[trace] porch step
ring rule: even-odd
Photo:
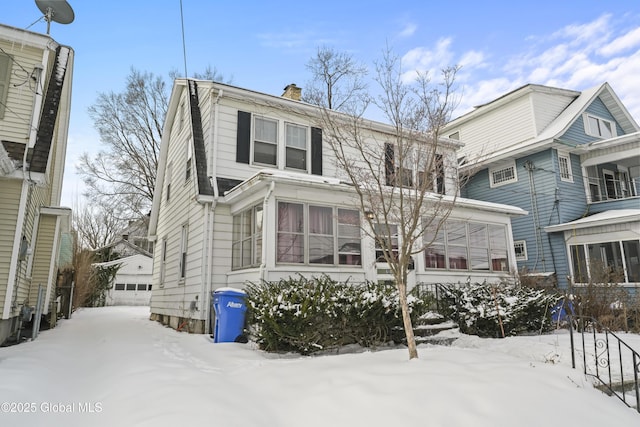
[[[417,344],[427,343],[437,345],[451,345],[457,338],[456,333],[445,333],[449,331],[454,332],[458,331],[458,325],[454,322],[445,318],[441,315],[434,312],[429,312],[419,318],[414,327],[414,335]]]

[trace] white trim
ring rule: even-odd
[[[516,164],[514,160],[509,164],[503,164],[496,167],[491,168],[490,167],[488,171],[489,175],[490,187],[493,188],[516,182],[518,181]],[[496,183],[494,179],[494,173],[504,171],[509,169],[512,169],[513,174],[512,178]]]
[[[584,112],[582,116],[583,118],[584,130],[587,135],[594,136],[599,138],[608,139],[615,138],[617,135],[617,131],[616,124],[613,120],[606,119],[591,113]],[[600,124],[601,122],[609,124],[611,133],[611,135],[603,135],[599,129],[592,129],[591,124],[589,119],[594,119]]]
[[[528,260],[528,256],[526,240],[515,240],[514,242],[513,240],[514,252],[514,256],[516,261],[526,261]],[[516,245],[519,245],[517,244],[521,244],[522,248],[522,253],[525,255],[518,256],[517,252],[515,250]]]
[[[558,158],[558,162],[559,174],[561,181],[574,183],[571,161],[571,155],[567,152],[557,150],[557,154]],[[563,164],[561,160],[566,160],[566,174],[563,173]]]
[[[12,253],[11,255],[9,271],[2,315],[2,319],[10,319],[11,310],[11,303],[16,284],[17,266],[19,253],[19,249],[21,245],[22,235],[24,224],[26,217],[26,208],[27,196],[29,189],[29,184],[27,180],[22,181],[22,189],[18,214],[18,219],[16,223]]]

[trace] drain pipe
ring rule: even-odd
[[[264,283],[264,277],[266,266],[267,246],[265,243],[267,240],[265,235],[268,228],[265,224],[268,224],[267,218],[268,206],[269,199],[273,192],[276,182],[272,181],[266,194],[263,201],[262,235],[262,251],[261,255],[262,261],[259,268],[259,273],[260,281]]]
[[[212,317],[210,296],[211,297],[213,282],[213,262],[214,258],[213,253],[215,216],[215,212],[219,198],[219,192],[217,182],[217,175],[216,158],[218,146],[219,106],[219,101],[223,94],[223,89],[219,90],[217,95],[214,99],[213,87],[210,92],[211,108],[212,115],[209,128],[210,132],[210,136],[209,140],[212,145],[209,158],[209,170],[211,171],[210,182],[212,186],[214,194],[214,198],[210,206],[208,214],[208,240],[207,271],[204,289],[204,294],[202,300],[205,307],[203,307],[205,315],[205,334],[211,334],[211,321]]]

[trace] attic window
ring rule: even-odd
[[[616,128],[614,122],[592,115],[588,114],[584,114],[585,132],[589,135],[599,137],[606,139],[611,138],[616,136]]]
[[[448,139],[456,140],[460,140],[460,135],[459,131],[457,131],[447,136],[450,138]]]
[[[510,165],[503,167],[489,170],[490,180],[490,186],[495,187],[518,181],[516,172],[515,163],[510,164]]]

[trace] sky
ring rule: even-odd
[[[441,427],[539,427],[543,426],[630,427],[639,425],[640,415],[615,398],[596,391],[580,366],[572,370],[568,335],[565,330],[555,334],[492,339],[462,335],[450,346],[420,344],[419,358],[409,361],[406,347],[369,351],[356,348],[343,349],[343,353],[305,357],[293,354],[271,354],[258,350],[254,343],[213,343],[208,335],[181,333],[149,320],[149,307],[105,307],[81,309],[49,331],[41,332],[36,340],[0,349],[0,424],[7,426],[101,426],[164,427],[207,425],[231,427],[329,427],[393,427],[399,425]],[[622,334],[629,344],[638,349],[640,335]]]
[[[220,2],[205,0],[157,0],[153,1],[113,0],[106,2],[70,0],[76,19],[69,25],[52,23],[50,35],[58,42],[72,47],[75,51],[72,106],[62,206],[77,206],[81,201],[82,185],[75,173],[78,158],[84,152],[95,153],[101,149],[100,141],[87,112],[100,93],[123,92],[126,78],[132,67],[168,78],[171,70],[190,75],[211,65],[236,86],[279,96],[287,84],[294,83],[303,88],[310,78],[306,65],[320,45],[349,53],[371,70],[387,47],[402,60],[403,71],[410,77],[416,70],[429,71],[436,79],[442,67],[461,65],[457,80],[460,102],[456,116],[526,84],[533,83],[581,91],[608,82],[638,122],[640,117],[640,2],[633,0],[583,0],[576,2],[549,0],[510,2],[499,0],[478,1],[370,0],[366,2],[328,0],[321,2],[280,1],[260,2]],[[35,2],[28,0],[1,0],[0,23],[44,33],[47,27]]]

